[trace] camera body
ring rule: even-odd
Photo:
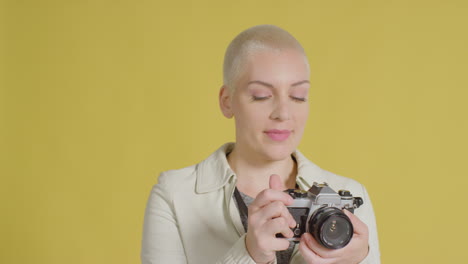
[[[350,241],[353,235],[353,228],[350,218],[341,210],[346,209],[353,213],[355,209],[362,205],[363,201],[361,197],[353,197],[348,190],[340,190],[336,192],[325,183],[321,184],[314,182],[312,187],[307,191],[294,189],[285,190],[294,200],[293,204],[286,206],[298,225],[292,229],[295,237],[288,239],[297,243],[300,239],[301,235],[305,232],[309,232],[321,245],[331,249],[337,249],[346,246]]]

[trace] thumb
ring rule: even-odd
[[[367,225],[363,222],[356,216],[352,213],[345,209],[346,210],[343,210],[345,214],[349,217],[354,228],[354,233],[364,235],[368,235],[368,229]]]
[[[275,174],[270,175],[269,184],[270,189],[272,189],[282,191],[285,189],[284,185],[279,175]]]

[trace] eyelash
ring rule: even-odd
[[[263,101],[270,98],[272,96],[260,97],[253,96],[252,99],[254,101]]]
[[[263,97],[259,97],[253,96],[252,99],[252,101],[263,101],[268,99],[272,96]],[[291,97],[294,101],[301,102],[306,102],[307,100],[306,98],[292,97]]]
[[[306,98],[292,97],[290,97],[294,100],[300,102],[305,102],[308,100]]]

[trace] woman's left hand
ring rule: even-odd
[[[307,232],[302,235],[299,247],[300,252],[304,259],[310,264],[355,264],[359,263],[367,256],[369,248],[368,245],[368,226],[360,220],[360,219],[350,212],[344,209],[345,214],[349,217],[353,225],[354,229],[353,237],[348,245],[340,249],[328,249],[321,245]]]

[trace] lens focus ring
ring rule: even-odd
[[[350,241],[353,235],[353,227],[349,218],[339,209],[335,207],[323,207],[316,210],[312,216],[309,222],[309,231],[314,238],[322,245],[328,248],[333,249],[337,249],[342,248],[347,245]]]

